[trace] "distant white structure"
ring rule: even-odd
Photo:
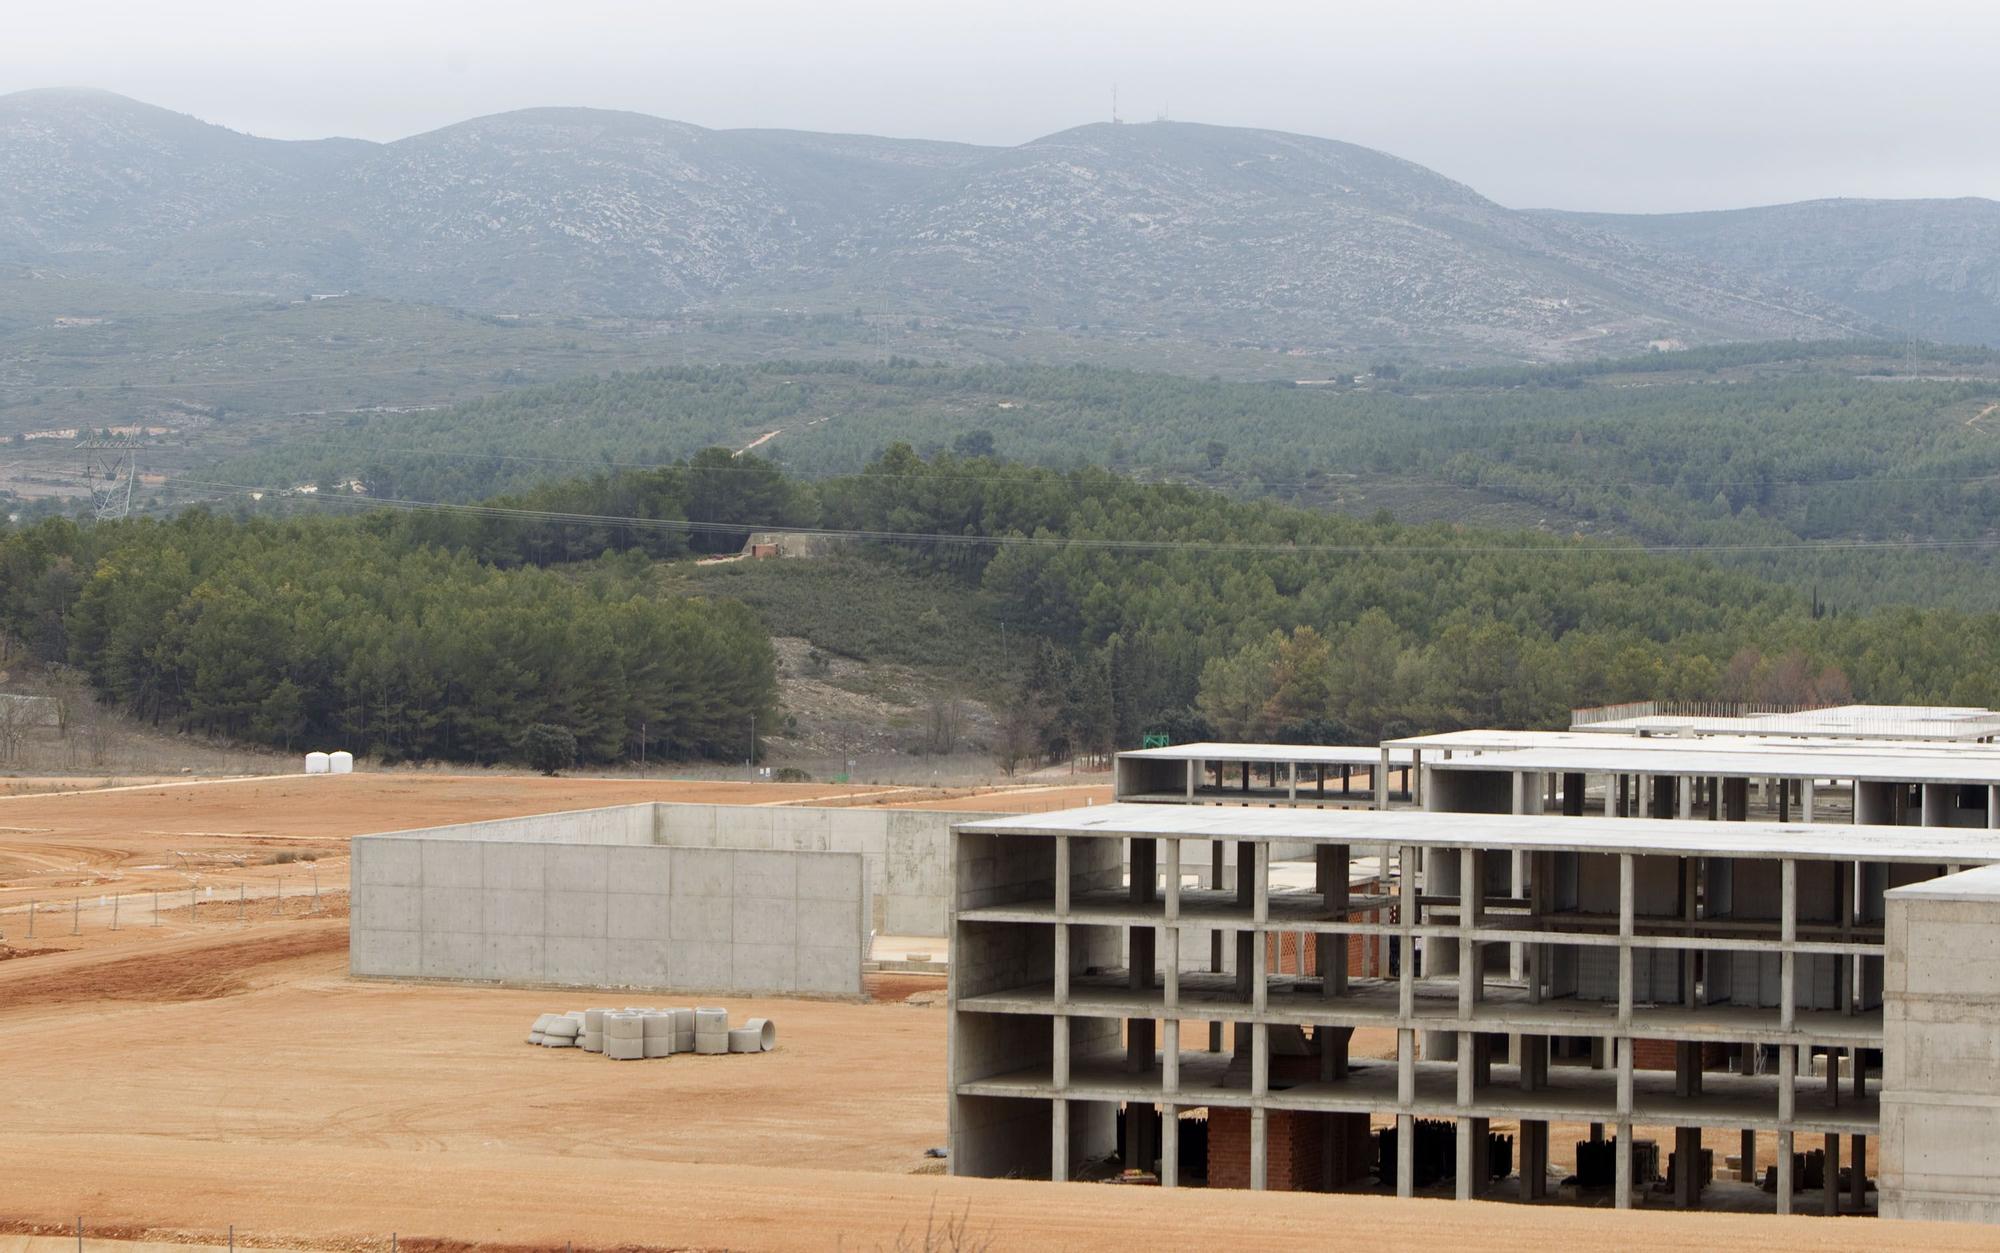
[[[342,750],[331,753],[328,758],[329,764],[329,772],[335,774],[347,774],[353,772],[354,760],[351,752]]]
[[[1644,701],[1573,711],[1572,730],[1633,735],[1670,736],[1758,735],[1830,739],[1872,738],[1952,742],[1989,742],[2000,737],[2000,711],[1977,707],[1893,706],[1853,704],[1813,708],[1758,707],[1731,702]]]
[[[310,775],[331,773],[331,759],[327,753],[320,751],[314,751],[306,754],[305,759],[305,773]]]

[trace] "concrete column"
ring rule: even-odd
[[[1757,1133],[1755,1129],[1745,1128],[1740,1133],[1740,1154],[1739,1181],[1754,1184],[1757,1180],[1756,1157]]]
[[[1476,1091],[1477,1087],[1475,1034],[1468,1032],[1457,1032],[1456,1067],[1456,1104],[1462,1107],[1470,1107],[1476,1103]]]
[[[1792,1044],[1779,1045],[1778,1119],[1781,1124],[1790,1124],[1795,1117],[1797,1060],[1797,1048]]]
[[[1171,1188],[1179,1186],[1178,1166],[1179,1148],[1179,1106],[1167,1103],[1161,1107],[1161,1135],[1159,1180],[1162,1187]]]
[[[1701,1129],[1697,1127],[1676,1127],[1675,1134],[1676,1171],[1674,1197],[1677,1208],[1692,1209],[1698,1205],[1700,1193],[1699,1157],[1701,1150]]]
[[[1349,884],[1350,851],[1347,845],[1319,845],[1316,850],[1316,881],[1326,910],[1346,920],[1350,901]],[[1330,999],[1346,993],[1349,939],[1347,935],[1318,934],[1315,939],[1316,957],[1322,982],[1322,998]]]
[[[1685,820],[1693,818],[1693,778],[1686,776],[1674,776],[1677,798],[1677,817]]]
[[[1406,845],[1401,851],[1399,923],[1401,958],[1399,972],[1399,1018],[1407,1023],[1414,1015],[1414,983],[1416,964],[1413,929],[1418,923],[1418,900],[1415,847]]]
[[[1398,1094],[1397,1099],[1399,1108],[1405,1110],[1414,1104],[1415,1094],[1414,1064],[1415,1060],[1415,1030],[1407,1028],[1398,1028],[1397,1033]]]
[[[1226,852],[1224,843],[1218,839],[1210,839],[1211,852],[1210,883],[1211,888],[1218,891],[1224,888]],[[1210,973],[1224,973],[1224,938],[1222,928],[1211,929]],[[1221,1022],[1211,1022],[1209,1028],[1209,1052],[1218,1053],[1223,1052],[1223,1030]]]
[[[1586,785],[1586,776],[1579,772],[1565,772],[1562,777],[1562,813],[1566,816],[1581,816],[1584,812]]]
[[[1052,1084],[1060,1095],[1070,1085],[1071,1071],[1071,1034],[1069,1018],[1060,1014],[1052,1017]]]
[[[1547,1197],[1547,1171],[1549,1140],[1549,1124],[1545,1121],[1528,1120],[1520,1123],[1518,1140],[1519,1156],[1519,1171],[1523,1195],[1528,1200],[1541,1200]]]
[[[1789,1215],[1792,1211],[1794,1176],[1794,1134],[1789,1130],[1779,1130],[1776,1135],[1776,1212],[1780,1215]]]
[[[1128,841],[1128,897],[1134,904],[1147,904],[1158,899],[1159,861],[1159,843],[1155,838],[1135,837]]]
[[[1797,942],[1797,862],[1792,859],[1783,859],[1781,874],[1781,940],[1786,947],[1781,953],[1781,994],[1780,1021],[1782,1030],[1791,1031],[1795,1024],[1795,993],[1796,955],[1791,946]]]
[[[1460,849],[1459,918],[1459,1015],[1469,1019],[1475,1012],[1482,993],[1483,967],[1472,932],[1480,925],[1484,880],[1483,851],[1478,849]]]
[[[1800,816],[1803,823],[1809,824],[1814,821],[1815,779],[1809,776],[1800,781]]]
[[[1170,1097],[1178,1093],[1180,1078],[1179,1056],[1180,1022],[1177,1018],[1169,1018],[1162,1021],[1162,1037],[1160,1054],[1162,1066],[1161,1088],[1163,1094]]]
[[[1180,839],[1170,838],[1163,841],[1167,870],[1164,880],[1163,920],[1164,955],[1161,963],[1163,976],[1163,1010],[1168,1016],[1177,1018],[1180,1000],[1181,931],[1179,926],[1181,887]],[[1178,1028],[1169,1030],[1167,1040],[1170,1050],[1177,1055],[1179,1044]]]
[[[1069,1112],[1067,1099],[1059,1095],[1052,1101],[1051,1118],[1051,1130],[1050,1177],[1052,1181],[1066,1181],[1070,1178],[1069,1155]]]
[[[1396,1184],[1398,1198],[1409,1198],[1413,1196],[1414,1186],[1414,1116],[1407,1113],[1397,1115],[1397,1143]]]
[[[1269,1050],[1268,1025],[1262,1022],[1256,1022],[1251,1025],[1251,1091],[1253,1098],[1260,1102],[1268,1095]]]
[[[1829,1133],[1825,1137],[1825,1157],[1823,1179],[1823,1213],[1827,1216],[1838,1216],[1840,1208],[1840,1190],[1838,1178],[1841,1154],[1841,1135]]]
[[[1620,886],[1619,891],[1619,937],[1618,959],[1619,981],[1618,1024],[1622,1028],[1630,1028],[1634,991],[1633,954],[1631,942],[1634,936],[1635,900],[1635,860],[1633,854],[1623,853],[1619,855]]]
[[[1069,927],[1067,923],[1059,921],[1053,927],[1054,955],[1053,986],[1053,999],[1058,1013],[1066,1010],[1070,994],[1071,949]]]
[[[1622,1120],[1617,1124],[1615,1153],[1615,1208],[1622,1210],[1631,1208],[1633,1182],[1632,1173],[1632,1154],[1633,1124],[1628,1120]]]
[[[1380,751],[1379,761],[1374,773],[1375,806],[1378,810],[1387,808],[1389,796],[1389,779],[1391,764],[1391,750],[1384,746]]]
[[[1852,1137],[1852,1149],[1850,1173],[1849,1199],[1851,1211],[1857,1214],[1864,1213],[1866,1198],[1867,1140],[1865,1135],[1857,1134]]]
[[[2000,785],[1989,785],[1988,789],[1987,812],[1987,825],[1989,829],[2000,828]]]
[[[1633,1084],[1634,1066],[1633,1043],[1630,1037],[1621,1037],[1616,1038],[1616,1109],[1622,1122],[1629,1122],[1633,1112]]]
[[[1936,827],[1948,825],[1949,784],[1926,783],[1921,786],[1921,827]]]
[[[1479,1189],[1475,1189],[1476,1154],[1474,1150],[1475,1126],[1479,1120],[1464,1115],[1456,1119],[1457,1133],[1455,1140],[1455,1191],[1456,1199],[1463,1201],[1471,1199]],[[1467,1050],[1461,1048],[1462,1057]]]
[[[1186,764],[1185,779],[1185,799],[1187,803],[1193,803],[1197,785],[1197,777],[1200,766],[1199,761],[1190,759]]]
[[[1250,1189],[1254,1191],[1264,1191],[1267,1186],[1268,1124],[1266,1110],[1260,1105],[1253,1106],[1250,1112],[1250,1156],[1249,1171]]]
[[[1070,836],[1058,835],[1055,840],[1054,900],[1058,923],[1066,922],[1071,908],[1071,857]]]

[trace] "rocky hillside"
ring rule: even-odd
[[[1553,220],[1595,228],[1620,236],[1649,251],[1698,258],[1836,302],[1897,333],[1946,342],[2000,344],[2000,202],[1971,197],[1947,200],[1823,200],[1739,210],[1663,215],[1549,215]]]
[[[1639,349],[1650,343],[1835,336],[1876,331],[1895,311],[1830,294],[1802,271],[1653,242],[1608,220],[1512,212],[1429,170],[1369,149],[1297,135],[1176,123],[1082,127],[1010,149],[777,131],[715,131],[635,114],[544,108],[483,118],[389,144],[260,140],[101,92],[39,91],[0,97],[0,260],[157,285],[296,296],[306,291],[355,291],[492,312],[664,316],[691,311],[799,308],[947,318],[1018,330],[1448,358],[1563,358]]]

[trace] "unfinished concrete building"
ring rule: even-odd
[[[1979,707],[1903,706],[1852,704],[1812,708],[1752,708],[1736,702],[1643,701],[1573,711],[1572,728],[1597,733],[1637,735],[1739,735],[1800,737],[1820,739],[1883,739],[1970,743],[2000,740],[2000,711]]]
[[[1829,821],[1892,826],[2000,827],[2000,754],[1983,747],[1978,752],[1914,750],[1908,746],[1803,748],[1737,741],[1719,748],[1701,748],[1716,741],[1656,741],[1607,737],[1591,746],[1507,749],[1434,761],[1423,766],[1420,793],[1424,807],[1435,812],[1550,813],[1742,821],[1754,817],[1804,823]]]
[[[2000,869],[1957,870],[2000,863],[2000,835],[1979,830],[1157,804],[1115,805],[963,823],[955,827],[949,1085],[954,1173],[1072,1179],[1135,1166],[1173,1187],[1203,1175],[1210,1185],[1550,1198],[1551,1126],[1574,1123],[1580,1198],[1822,1212],[1993,1219],[2000,1213],[2000,957]],[[1306,934],[1323,975],[1273,972],[1262,936]],[[1386,844],[1397,851],[1386,892],[1356,895],[1353,861]],[[1392,947],[1393,975],[1355,977],[1341,955],[1364,937]],[[1274,857],[1302,847],[1316,881],[1309,893],[1274,891]],[[1204,887],[1166,869],[1210,859],[1216,846],[1235,848],[1230,879]],[[1360,1027],[1394,1031],[1394,1061],[1351,1056],[1349,1040]],[[1663,1042],[1674,1069],[1648,1072],[1637,1054],[1645,1042]],[[1189,936],[1218,936],[1237,956],[1233,971],[1216,971],[1212,944]],[[1667,1147],[1635,1142],[1635,1126],[1674,1128]],[[1563,1038],[1591,1043],[1580,1056],[1555,1047]]]
[[[1207,804],[1280,804],[1313,807],[1369,806],[1378,803],[1378,791],[1391,800],[1409,800],[1416,756],[1407,750],[1382,750],[1375,747],[1199,742],[1121,752],[1116,756],[1114,794],[1120,801]]]

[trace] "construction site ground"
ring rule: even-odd
[[[186,785],[1,799],[0,804],[0,1253],[63,1253],[81,1216],[89,1248],[240,1246],[333,1250],[525,1250],[1225,1247],[1407,1246],[1418,1241],[1542,1253],[1553,1244],[1701,1251],[1725,1244],[1784,1249],[1993,1248],[1990,1230],[1843,1220],[1283,1194],[949,1178],[925,1150],[945,1143],[945,1016],[936,976],[872,975],[870,1003],[722,999],[737,1020],[754,1012],[778,1023],[778,1050],[753,1056],[683,1056],[633,1065],[524,1043],[535,1013],[631,1001],[630,994],[353,980],[346,975],[345,838],[358,832],[645,799],[788,801],[828,796],[827,787],[355,776]],[[319,856],[320,895],[312,896],[299,864],[262,858],[303,847]],[[175,853],[239,849],[244,864],[193,870]],[[982,797],[970,809],[1044,804],[1043,794]],[[1361,1032],[1357,1053],[1392,1053],[1387,1032]],[[28,940],[22,904],[51,902]],[[126,904],[116,927],[96,899],[110,892]],[[1555,1129],[1559,1160],[1583,1128]],[[171,902],[153,917],[147,883]],[[1714,1134],[1718,1159],[1735,1138]]]

